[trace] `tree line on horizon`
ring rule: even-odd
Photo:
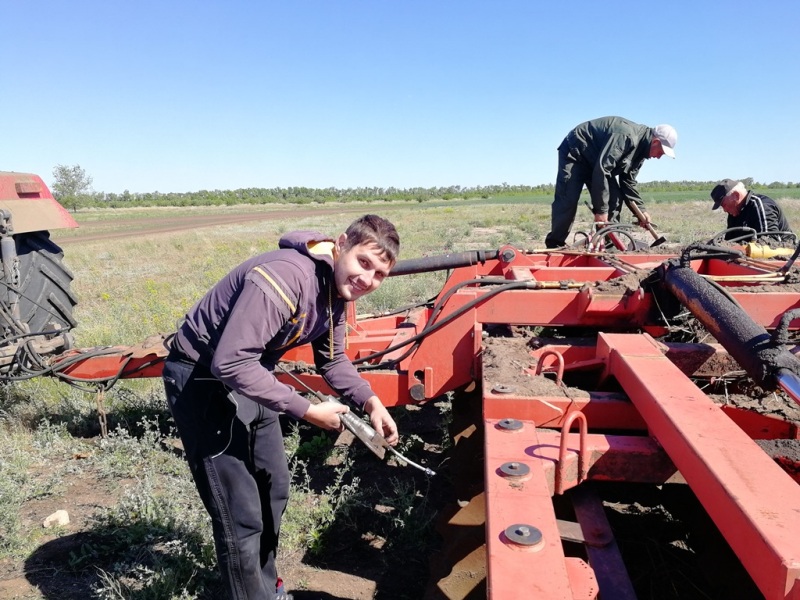
[[[466,187],[458,185],[431,187],[398,188],[394,187],[322,188],[299,187],[275,188],[243,188],[232,190],[205,190],[177,193],[161,193],[157,191],[144,193],[133,193],[127,190],[121,193],[96,192],[91,189],[92,179],[79,165],[54,167],[51,189],[55,198],[65,206],[74,210],[81,208],[100,208],[233,205],[242,204],[323,204],[341,202],[401,202],[479,198],[525,196],[553,196],[554,184],[524,185],[510,185],[506,183],[495,185]],[[638,183],[642,192],[707,192],[715,185],[715,181],[653,181]],[[761,184],[750,178],[741,179],[748,188],[771,189],[800,188],[800,182],[776,182]]]

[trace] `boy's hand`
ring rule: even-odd
[[[349,406],[336,402],[320,402],[322,403],[310,405],[303,419],[314,425],[324,429],[343,431],[343,426],[339,415],[349,412]]]
[[[369,415],[371,424],[375,430],[383,435],[386,440],[391,446],[395,446],[399,440],[397,425],[381,402],[377,396],[372,396],[366,402],[364,406],[364,411]]]

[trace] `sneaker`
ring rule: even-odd
[[[278,576],[276,586],[276,594],[273,600],[293,600],[293,595],[286,593],[284,584],[281,578]]]

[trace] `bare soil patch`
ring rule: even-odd
[[[21,526],[26,529],[39,529],[45,532],[38,547],[23,561],[16,563],[7,560],[0,562],[0,599],[45,599],[82,600],[91,597],[91,586],[96,580],[96,574],[89,572],[76,571],[67,566],[72,552],[77,553],[89,537],[86,531],[90,530],[93,515],[102,507],[113,506],[131,482],[119,480],[110,483],[89,471],[75,470],[75,474],[65,479],[67,485],[58,493],[27,502],[20,512]],[[70,521],[66,526],[49,530],[43,530],[43,520],[58,510],[67,510]],[[50,470],[70,469],[70,463],[81,460],[78,456],[66,456],[60,461],[52,461],[41,467]]]

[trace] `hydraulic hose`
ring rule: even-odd
[[[692,260],[712,258],[729,258],[733,257],[740,258],[745,258],[745,254],[740,250],[733,248],[697,243],[693,243],[684,248],[679,259],[681,267],[688,267]],[[704,253],[702,254],[692,254],[697,251]]]
[[[499,256],[499,250],[476,250],[457,253],[432,256],[398,261],[389,273],[389,277],[452,269],[484,263],[488,260],[495,259]]]
[[[601,228],[592,236],[589,245],[589,249],[595,249],[600,247],[600,242],[611,235],[610,239],[614,245],[614,235],[621,234],[629,239],[631,246],[635,247],[636,242],[630,232],[633,228],[633,226],[625,224],[612,224]],[[619,250],[623,250],[623,248],[618,248]]]
[[[800,360],[773,340],[765,328],[758,324],[739,306],[734,303],[709,282],[688,267],[666,263],[660,269],[661,278],[665,286],[703,325],[758,385],[767,390],[775,390],[780,380],[788,378],[788,373],[800,376]]]
[[[723,240],[723,237],[728,243],[733,243],[747,239],[755,239],[757,236],[757,232],[753,228],[741,226],[736,226],[721,231],[716,234],[705,243],[708,245],[714,245]],[[737,237],[725,238],[728,234],[738,231],[744,232],[743,234]]]
[[[353,365],[361,365],[406,346],[416,343],[477,305],[500,293],[511,290],[524,289],[573,289],[582,287],[585,283],[579,282],[529,281],[511,281],[501,278],[485,278],[462,281],[447,292],[435,305],[427,322],[419,333],[406,338],[402,341],[390,347],[353,360]],[[484,294],[469,301],[440,320],[436,320],[447,300],[451,296],[459,289],[474,284],[495,286]],[[397,364],[413,352],[413,346],[402,355],[393,359],[390,363],[384,363],[359,367],[365,370],[372,368],[384,369],[393,364]]]

